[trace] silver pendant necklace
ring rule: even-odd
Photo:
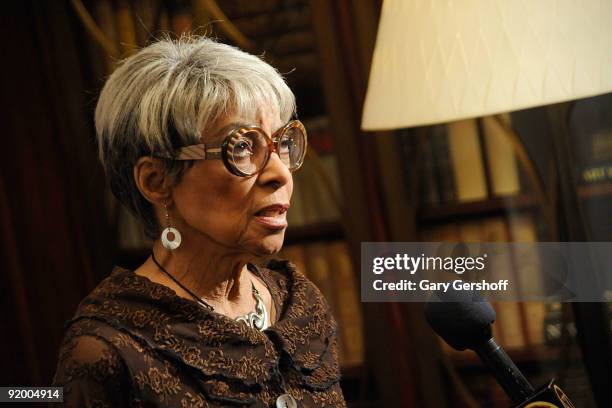
[[[239,317],[235,318],[236,321],[241,322],[252,328],[262,331],[269,327],[269,316],[263,300],[261,296],[252,281],[252,285],[253,297],[255,298],[256,302],[255,310],[244,315]]]

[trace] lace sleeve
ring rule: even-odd
[[[95,337],[85,335],[76,337],[65,343],[60,351],[59,361],[54,380],[54,386],[64,386],[64,407],[123,407],[128,406],[127,372],[121,358],[115,349],[104,341]]]

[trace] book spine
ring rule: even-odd
[[[439,125],[431,127],[431,140],[434,162],[434,171],[437,182],[439,200],[443,203],[451,203],[456,201],[457,196],[456,191],[455,180],[453,176],[453,169],[450,155],[447,130],[447,125]]]
[[[418,142],[412,129],[401,129],[396,132],[396,144],[399,154],[404,191],[408,197],[412,197],[413,195],[414,188],[419,185],[418,180],[415,184],[415,177],[417,181],[421,173],[418,167],[415,172],[415,162],[420,164],[420,160],[416,161],[415,158],[418,152],[416,147]],[[423,197],[417,194],[416,199],[419,200]]]
[[[540,260],[537,253],[531,247],[519,248],[515,249],[512,255],[516,260],[520,260],[520,267],[516,268],[517,278],[520,285],[521,295],[533,297],[543,293],[542,274]],[[522,303],[524,310],[525,316],[524,320],[527,328],[527,344],[544,344],[544,329],[545,303],[536,301],[526,301]],[[508,221],[509,223],[510,237],[513,242],[532,243],[537,241],[537,233],[531,216],[527,214],[518,214],[510,217]]]
[[[303,215],[303,220],[300,225],[306,225],[313,224],[319,221],[319,216],[317,203],[317,199],[315,191],[316,190],[313,179],[314,175],[310,160],[306,160],[300,170],[294,174],[294,184],[298,185],[299,192],[298,194],[300,201],[301,211]]]
[[[298,271],[307,276],[307,271],[305,259],[304,249],[303,245],[297,244],[284,247],[276,256],[278,258],[290,261],[295,266]]]
[[[290,207],[287,213],[287,222],[289,228],[299,227],[305,225],[307,221],[304,209],[304,195],[302,191],[304,188],[302,181],[302,178],[298,175],[294,175],[293,189],[292,194],[290,201]]]
[[[435,170],[435,162],[432,143],[427,133],[421,135],[421,137],[419,141],[421,150],[421,157],[419,171],[421,174],[420,194],[425,205],[438,205],[441,201],[439,193],[438,181]]]
[[[480,200],[487,197],[487,188],[485,170],[482,158],[481,147],[475,120],[464,120],[462,121],[452,122],[448,124],[448,142],[454,178],[457,194],[457,200],[461,202]]]
[[[123,54],[127,56],[132,54],[136,50],[138,45],[137,42],[134,24],[131,11],[130,4],[125,0],[118,0],[115,4],[116,9],[115,12],[116,25],[119,36],[120,44]]]
[[[490,116],[482,118],[483,128],[483,136],[485,140],[485,151],[488,158],[489,173],[491,180],[492,194],[497,196],[512,195],[519,193],[520,189],[518,168],[515,155],[511,143],[502,126],[492,117]]]
[[[421,234],[421,240],[424,242],[461,242],[461,235],[460,227],[454,224],[442,225],[423,230]],[[458,355],[463,355],[463,352],[454,349],[440,337],[437,337],[442,350],[447,356]]]
[[[519,303],[515,301],[502,301],[494,303],[498,312],[497,324],[501,333],[502,338],[500,342],[506,347],[511,348],[517,348],[525,346],[526,342],[525,339],[526,335]],[[482,221],[482,236],[481,241],[486,242],[507,242],[509,239],[507,227],[505,221],[502,217],[494,217]],[[513,264],[510,254],[504,257],[497,257],[501,260],[495,268],[508,268],[504,275],[507,276],[512,276],[512,268]],[[511,296],[516,296],[518,293],[510,293]],[[511,284],[510,290],[515,290]]]
[[[608,162],[603,162],[592,164],[585,165],[578,169],[578,175],[577,179],[579,180],[581,184],[586,184],[584,185],[599,183],[612,182],[612,161]]]
[[[327,246],[327,255],[331,268],[331,276],[333,283],[333,290],[336,298],[337,310],[337,316],[339,331],[343,339],[344,351],[345,351],[343,365],[357,365],[363,363],[364,354],[363,345],[363,325],[358,296],[358,290],[355,273],[354,274],[346,243],[342,242],[334,242]]]
[[[117,51],[119,48],[119,44],[116,24],[114,16],[114,13],[111,2],[105,1],[98,1],[93,4],[93,17],[106,37],[115,48]],[[104,51],[101,55],[102,55],[107,73],[112,73],[114,70],[116,61],[113,60],[113,56]]]

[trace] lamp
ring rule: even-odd
[[[612,2],[603,0],[562,1],[554,0],[384,0],[371,69],[362,120],[362,130],[383,130],[446,122],[544,105],[612,92]]]

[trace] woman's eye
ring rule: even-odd
[[[280,147],[281,152],[283,152],[287,153],[291,151],[293,149],[294,143],[292,139],[287,138],[281,140]]]
[[[234,146],[233,152],[234,156],[244,158],[252,156],[254,154],[253,149],[252,142],[247,140],[242,140],[238,141]]]

